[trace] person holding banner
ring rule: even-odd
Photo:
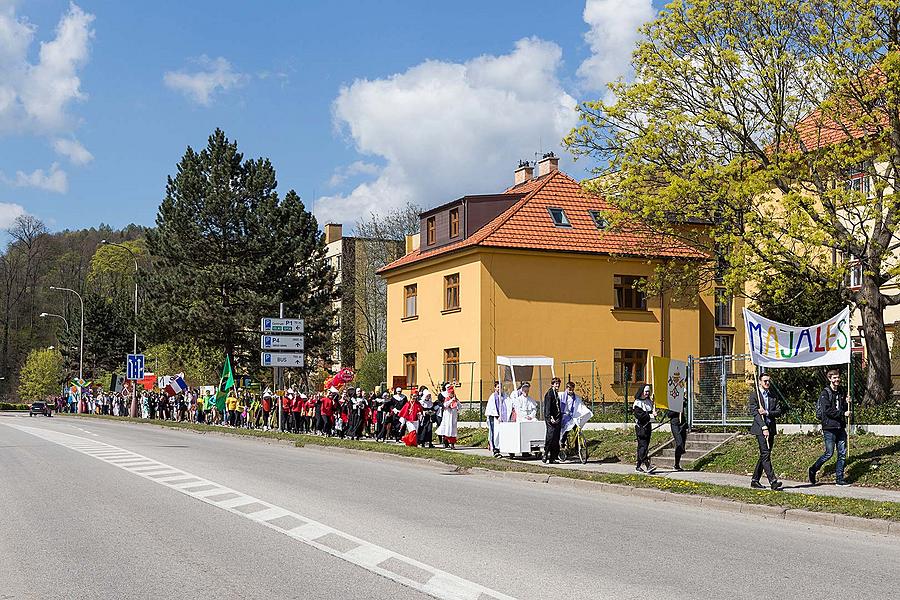
[[[771,453],[777,428],[777,418],[783,414],[785,407],[771,388],[771,377],[767,372],[758,377],[758,383],[748,396],[748,414],[754,417],[750,432],[756,437],[759,448],[759,457],[751,481],[750,487],[756,489],[764,489],[760,482],[761,474],[765,472],[772,490],[779,490],[784,486],[777,478],[774,472],[771,461]]]
[[[849,485],[844,478],[844,471],[847,449],[847,433],[846,429],[847,419],[850,415],[849,402],[849,396],[840,388],[841,378],[840,370],[830,369],[827,374],[828,385],[823,389],[818,400],[816,412],[817,417],[821,421],[825,447],[825,451],[808,470],[810,485],[816,485],[816,475],[819,469],[832,457],[836,445],[838,454],[835,472],[836,484],[840,486]]]
[[[635,417],[635,432],[637,440],[637,450],[636,471],[643,472],[646,464],[646,472],[653,474],[656,470],[651,466],[648,454],[652,431],[652,421],[657,415],[651,395],[651,385],[644,385],[636,392],[632,410]]]
[[[667,413],[670,420],[670,427],[673,438],[675,455],[674,462],[674,469],[677,471],[683,471],[681,464],[681,460],[686,448],[686,439],[688,432],[688,425],[683,412],[676,412],[668,409]]]

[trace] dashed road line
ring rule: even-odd
[[[122,448],[99,441],[51,430],[5,423],[5,425],[95,458],[113,466],[279,532],[302,543],[408,587],[442,600],[516,600],[512,597],[346,533],[314,520],[215,482]]]

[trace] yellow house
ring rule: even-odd
[[[443,381],[457,381],[462,400],[480,400],[489,396],[496,373],[496,355],[545,355],[555,359],[557,375],[576,381],[585,397],[620,406],[628,384],[630,396],[637,384],[646,381],[650,356],[661,355],[683,360],[744,347],[743,332],[734,328],[736,308],[730,298],[721,297],[717,305],[714,290],[699,291],[689,298],[647,297],[640,288],[640,279],[651,275],[659,260],[707,261],[707,256],[675,240],[659,239],[637,228],[628,232],[608,230],[601,212],[609,209],[600,198],[584,193],[579,183],[558,170],[558,159],[550,155],[539,162],[537,178],[526,164],[516,170],[514,186],[499,194],[464,197],[423,213],[420,233],[407,241],[407,254],[379,271],[387,281],[388,381],[396,385],[433,385]]]

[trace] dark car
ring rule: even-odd
[[[34,416],[36,414],[42,414],[49,417],[52,416],[51,408],[49,404],[43,401],[36,401],[31,404],[30,409],[30,416]]]

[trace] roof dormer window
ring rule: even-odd
[[[607,229],[609,225],[609,221],[605,218],[602,212],[597,210],[590,210],[589,212],[592,219],[594,223],[598,230],[603,230]]]
[[[562,227],[571,228],[572,226],[563,208],[553,207],[548,207],[548,211],[553,221],[554,225],[558,227]]]

